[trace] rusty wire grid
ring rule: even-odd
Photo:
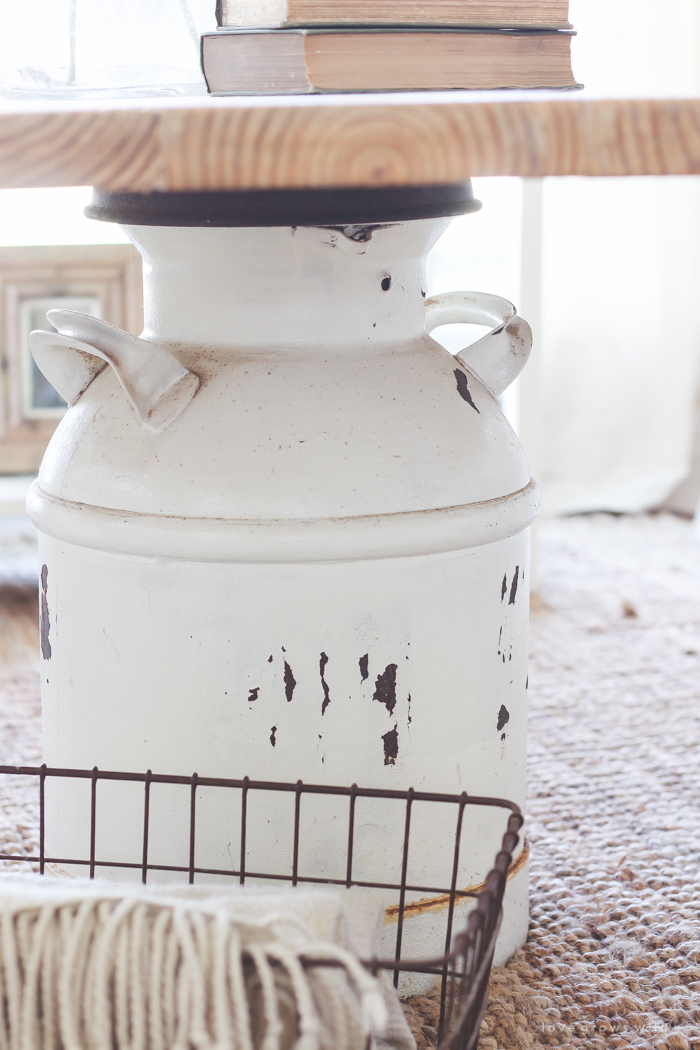
[[[204,777],[114,771],[52,768],[45,766],[0,766],[0,775],[36,777],[39,799],[39,855],[0,854],[0,861],[24,862],[35,865],[43,875],[48,864],[87,868],[91,880],[100,868],[138,870],[145,885],[150,871],[182,873],[192,885],[197,875],[234,877],[242,886],[247,880],[278,880],[296,886],[302,884],[356,886],[398,892],[396,945],[393,959],[372,958],[362,963],[375,974],[381,969],[393,972],[394,986],[398,988],[400,973],[426,974],[439,978],[441,987],[438,1050],[475,1050],[487,998],[489,977],[502,914],[503,895],[523,821],[520,809],[514,802],[496,798],[417,791],[307,784]],[[401,853],[401,881],[385,882],[353,877],[356,801],[360,799],[398,800],[406,803]],[[333,879],[299,871],[301,802],[304,795],[328,796],[348,800],[345,878]],[[248,798],[258,792],[293,794],[294,798],[293,848],[291,870],[285,874],[247,870]],[[136,782],[144,785],[142,846],[140,859],[131,862],[97,859],[98,782]],[[454,846],[450,886],[417,885],[408,881],[408,870],[412,807],[415,802],[430,802],[455,810]],[[205,787],[240,792],[240,862],[238,868],[224,869],[198,866],[196,862],[197,818],[197,790]],[[90,841],[88,857],[53,856],[46,852],[46,783],[47,779],[90,780]],[[188,865],[158,864],[149,860],[149,833],[151,829],[151,789],[154,784],[190,786]],[[464,815],[469,806],[504,811],[507,826],[494,865],[479,888],[463,890],[457,888]],[[402,950],[407,893],[424,893],[447,898],[445,953],[436,959],[405,960]],[[465,897],[475,898],[463,928],[453,935],[455,905]],[[305,965],[337,965],[331,960],[309,959]]]

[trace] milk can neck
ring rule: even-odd
[[[257,349],[311,346],[333,347],[366,342],[393,342],[414,337],[424,329],[425,255],[450,220],[437,219],[403,223],[372,230],[366,240],[354,239],[341,230],[318,228],[221,228],[125,227],[125,231],[144,257],[144,337],[159,343],[193,346]]]

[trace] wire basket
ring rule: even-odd
[[[86,867],[91,879],[102,868],[138,871],[144,885],[151,871],[181,873],[192,885],[198,875],[233,878],[242,885],[248,880],[274,880],[291,883],[366,887],[398,893],[396,940],[393,959],[372,958],[362,963],[375,974],[381,969],[393,972],[394,985],[398,988],[400,974],[426,974],[440,979],[440,1012],[437,1038],[440,1050],[475,1050],[487,999],[489,977],[502,914],[503,895],[523,821],[519,807],[513,802],[496,798],[425,792],[322,785],[214,778],[141,773],[80,769],[61,769],[44,766],[0,766],[0,775],[36,778],[39,807],[39,855],[0,854],[0,861],[27,862],[44,874],[47,865]],[[404,823],[399,882],[376,881],[354,877],[353,868],[355,853],[356,805],[361,798],[404,802]],[[347,841],[344,878],[321,877],[300,869],[300,846],[302,799],[309,795],[334,797],[347,814]],[[294,796],[292,868],[285,874],[247,869],[247,838],[250,828],[249,801],[254,793],[281,793]],[[455,816],[454,848],[450,884],[439,886],[416,885],[408,880],[412,809],[417,801],[453,808]],[[99,808],[98,783],[111,782],[143,783],[143,825],[140,856],[132,861],[113,861],[97,856],[96,849]],[[89,827],[89,855],[85,857],[53,856],[46,852],[47,822],[46,783],[53,778],[90,781]],[[197,791],[202,788],[214,788],[234,795],[240,806],[240,861],[238,868],[224,869],[197,866]],[[149,858],[149,834],[152,830],[151,793],[153,785],[177,785],[189,787],[189,833],[187,865],[153,863]],[[479,888],[463,890],[457,888],[465,811],[471,806],[503,811],[506,829],[494,865]],[[404,958],[402,949],[408,894],[429,894],[446,898],[445,954],[437,958],[413,960]],[[453,935],[455,908],[462,897],[476,900],[462,929]],[[331,965],[330,961],[309,960],[306,965]]]

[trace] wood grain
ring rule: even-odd
[[[84,111],[72,112],[63,110],[43,113],[0,113],[0,186],[11,187],[89,185],[106,180],[105,184],[129,186],[135,189],[156,189],[162,167],[159,132],[160,116],[157,112],[131,110],[121,111]]]
[[[377,96],[330,99],[227,99],[175,107],[30,113],[0,113],[0,187],[96,184],[106,189],[126,191],[401,185],[457,182],[477,175],[588,175],[592,176],[700,174],[700,100],[586,100],[574,97],[510,100],[504,92],[488,100],[436,102],[377,101]]]

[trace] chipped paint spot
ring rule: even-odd
[[[504,572],[501,588],[501,603],[505,596],[507,589],[507,576]]]
[[[519,571],[519,566],[516,566],[515,571],[512,582],[511,587],[508,603],[510,605],[514,605],[517,592],[518,585]]]
[[[49,638],[50,628],[50,621],[47,596],[48,569],[46,564],[43,564],[40,577],[41,583],[40,626],[41,652],[44,660],[49,661],[52,655],[52,650]]]
[[[363,225],[356,225],[336,226],[327,227],[328,229],[342,233],[348,240],[358,243],[365,243],[371,241],[375,231],[385,229],[386,225],[379,224]]]
[[[320,665],[319,663],[321,681],[324,694],[324,699],[322,703],[321,712],[322,716],[324,715],[327,707],[330,702],[329,689],[325,679],[325,668],[328,662],[328,658],[324,651],[320,655]]]
[[[268,663],[272,663],[273,661],[273,655],[270,655],[268,659]]]
[[[383,672],[377,677],[375,685],[375,691],[372,699],[384,704],[389,714],[392,715],[396,704],[396,678],[397,664],[393,663],[388,665]]]
[[[361,675],[361,679],[363,682],[367,680],[368,676],[368,655],[366,652],[359,660],[359,666]]]
[[[259,687],[255,687],[257,688],[249,689],[248,702],[253,702],[258,699],[259,691]]]
[[[461,397],[479,414],[479,411],[472,398],[468,385],[468,379],[466,373],[459,369],[455,369],[454,374],[457,384],[457,389]]]
[[[408,708],[407,724],[410,725],[412,720],[411,713],[411,694],[409,693],[407,698]]]
[[[394,765],[398,756],[398,740],[397,723],[395,723],[394,728],[382,736],[384,751],[384,765]]]
[[[271,729],[270,741],[272,746],[275,747],[276,745],[276,738],[277,726],[273,726]]]
[[[505,705],[501,705],[498,716],[497,725],[497,731],[501,731],[509,721],[510,715]]]
[[[291,702],[293,695],[296,683],[291,667],[285,659],[284,664],[284,675],[285,693],[287,702]]]

